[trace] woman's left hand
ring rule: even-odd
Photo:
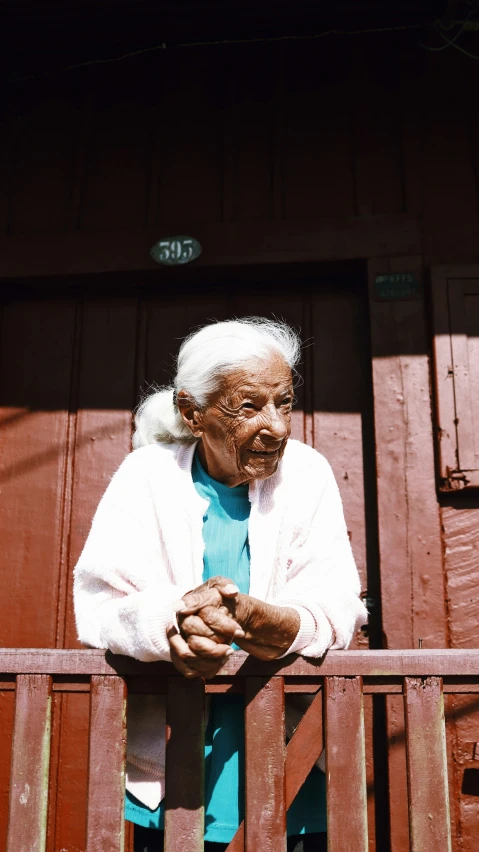
[[[219,608],[229,603],[232,609],[239,594],[239,590],[235,583],[229,579],[222,576],[216,576],[209,579],[204,583],[184,595],[177,610],[178,614],[184,616],[196,613],[203,608],[209,606]]]

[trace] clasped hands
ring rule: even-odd
[[[177,669],[186,677],[213,678],[233,652],[230,646],[234,641],[244,650],[263,660],[274,660],[286,653],[291,646],[300,626],[300,617],[296,609],[271,605],[245,594],[240,593],[236,585],[229,579],[219,576],[210,579],[205,583],[184,595],[176,608],[178,629],[172,625],[168,631],[171,659]]]
[[[239,599],[239,588],[229,579],[219,576],[210,579],[205,583],[184,595],[177,611],[177,621],[179,633],[174,626],[168,631],[171,659],[176,668],[186,677],[213,678],[232,653],[231,643],[245,636],[245,632],[235,617]]]

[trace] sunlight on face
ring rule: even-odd
[[[200,459],[210,476],[232,487],[256,479],[264,479],[275,473],[291,432],[291,412],[293,401],[293,384],[291,370],[279,354],[266,359],[252,359],[248,364],[225,377],[219,390],[212,398],[207,408],[202,411],[198,420],[201,426],[201,440],[198,450]]]

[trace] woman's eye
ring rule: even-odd
[[[287,406],[291,405],[293,400],[292,399],[291,397],[286,397],[288,398],[283,399],[281,403],[282,406]]]
[[[253,410],[255,409],[255,405],[253,403],[249,402],[246,402],[242,404],[242,408],[245,409]]]

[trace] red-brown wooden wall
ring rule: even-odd
[[[479,264],[479,137],[478,64],[456,52],[428,53],[418,47],[415,32],[294,43],[183,48],[11,85],[0,141],[0,272],[5,281],[1,350],[2,556],[0,626],[1,644],[67,647],[76,642],[71,614],[71,573],[97,502],[113,470],[128,451],[132,409],[143,381],[164,378],[176,338],[207,318],[273,311],[293,320],[318,342],[305,356],[307,376],[296,429],[332,459],[341,486],[354,547],[370,595],[381,598],[384,641],[390,647],[442,646],[475,647],[479,639],[476,612],[469,602],[477,566],[479,503],[474,497],[437,498],[430,393],[428,269],[436,264]],[[84,829],[76,811],[85,791],[87,701],[56,696],[54,765],[58,795],[50,816],[49,849],[83,849]],[[460,791],[464,767],[470,767],[468,744],[479,740],[479,713],[465,716],[456,700],[450,743],[455,851],[472,852],[479,827],[479,798]],[[407,850],[402,709],[391,699],[388,711],[392,852]],[[147,255],[153,241],[176,232],[199,237],[204,253],[194,269],[157,269]],[[379,272],[413,270],[424,279],[426,297],[412,302],[382,303],[367,297],[368,282]],[[1,700],[2,730],[10,731],[12,699],[9,693]],[[8,748],[0,758],[0,787],[8,776]],[[372,625],[373,643],[380,644],[377,615]],[[388,848],[383,834],[377,850]]]

